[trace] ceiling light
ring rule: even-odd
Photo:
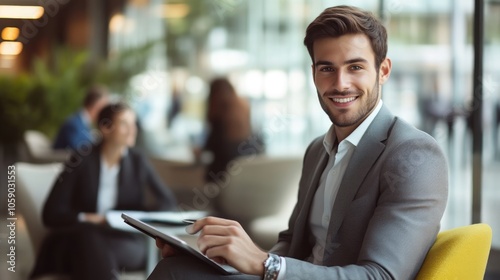
[[[44,12],[44,8],[40,6],[29,6],[9,5],[0,5],[0,18],[24,19],[37,19],[41,17],[42,16]]]
[[[10,41],[13,41],[17,39],[19,35],[19,28],[15,27],[6,27],[2,30],[1,37],[4,40]]]
[[[23,48],[23,46],[21,42],[4,42],[0,43],[0,55],[16,55],[20,54]]]
[[[6,69],[13,68],[15,65],[15,58],[17,57],[11,56],[1,56],[0,54],[0,68],[4,68]]]
[[[116,33],[120,32],[125,33],[129,33],[133,31],[135,27],[135,23],[136,22],[131,19],[126,17],[122,14],[118,13],[118,14],[113,15],[109,23],[109,29],[111,33]]]
[[[125,25],[125,17],[121,14],[115,14],[111,19],[109,23],[109,30],[114,33],[118,32],[118,31],[122,30]]]
[[[167,18],[174,19],[183,18],[189,14],[190,10],[190,9],[189,5],[180,3],[178,4],[164,4],[162,5],[161,14],[162,17]]]

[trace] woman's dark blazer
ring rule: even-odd
[[[65,227],[78,223],[78,214],[82,212],[96,213],[97,207],[97,200],[101,163],[99,146],[94,146],[86,157],[75,153],[65,165],[65,169],[61,173],[55,183],[51,192],[46,201],[43,212],[43,223],[49,227]],[[118,195],[115,210],[174,210],[176,206],[176,201],[173,194],[162,182],[147,159],[134,148],[130,148],[125,156],[121,159],[118,183]],[[151,191],[151,195],[148,195],[148,199],[155,198],[154,205],[145,199],[147,191]]]

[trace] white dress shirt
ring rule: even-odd
[[[309,219],[311,230],[316,242],[309,260],[315,264],[321,265],[323,261],[324,250],[326,245],[326,239],[334,202],[336,198],[340,185],[350,160],[359,142],[373,120],[380,110],[383,101],[380,101],[372,113],[347,137],[336,146],[336,137],[333,124],[325,137],[323,143],[326,151],[329,155],[329,159],[327,165],[322,174],[319,182],[319,186],[315,194],[312,205]]]
[[[92,122],[90,116],[86,110],[84,109],[79,112],[80,116],[84,124],[90,129],[92,125]]]
[[[108,211],[115,208],[117,202],[118,190],[118,177],[120,169],[120,164],[116,164],[110,167],[101,155],[100,166],[100,171],[98,191],[97,200],[97,214],[104,214]]]

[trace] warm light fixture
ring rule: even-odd
[[[2,39],[8,41],[13,41],[17,39],[19,35],[20,30],[16,27],[6,27],[2,30],[1,37]]]
[[[135,22],[131,19],[126,17],[123,14],[119,13],[114,15],[113,15],[109,23],[109,29],[111,33],[119,33],[117,32],[125,33],[129,33],[134,30],[135,26]]]
[[[5,41],[5,42],[0,43],[0,55],[16,55],[20,54],[23,48],[23,46],[21,42],[9,42]]]
[[[109,30],[113,33],[114,33],[118,32],[124,28],[125,24],[125,18],[123,14],[114,14],[110,20],[109,25]]]
[[[190,10],[190,9],[189,5],[180,3],[176,3],[178,4],[163,4],[162,7],[161,12],[161,16],[167,18],[172,19],[183,18],[189,14]]]
[[[17,57],[13,56],[4,56],[0,55],[0,68],[9,69],[9,68],[13,68],[15,65],[16,60],[14,59]]]
[[[149,4],[150,1],[148,0],[129,0],[128,4],[131,5],[138,7],[143,7]]]
[[[24,19],[36,19],[41,18],[44,12],[44,8],[40,6],[31,6],[9,5],[0,5],[0,18]]]

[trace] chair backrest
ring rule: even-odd
[[[65,162],[69,158],[70,152],[65,150],[55,150],[52,148],[50,139],[43,133],[39,131],[33,130],[27,130],[24,134],[24,141],[26,145],[29,157],[30,162],[37,163]]]
[[[155,157],[150,157],[150,161],[159,176],[167,187],[174,192],[179,205],[192,205],[193,195],[193,189],[198,188],[204,184],[205,166],[198,164],[173,161],[166,159]]]
[[[26,224],[29,236],[34,252],[34,256],[37,256],[43,241],[49,230],[43,224],[41,215],[45,201],[52,188],[55,181],[62,170],[64,165],[60,163],[41,164],[23,163],[16,163],[16,190],[18,193],[18,206],[21,214]],[[120,279],[128,279],[132,280],[141,279],[145,279],[144,271],[135,271],[133,272],[124,272],[120,273]],[[65,280],[70,279],[68,275],[54,274],[50,274],[40,278],[45,280]]]
[[[45,135],[41,132],[34,130],[27,130],[24,134],[24,139],[27,145],[29,153],[33,155],[33,156],[42,155],[48,151],[52,150],[51,144],[50,141],[46,135]]]
[[[277,214],[283,209],[290,200],[294,201],[297,194],[298,184],[300,178],[302,163],[302,157],[271,157],[264,155],[237,158],[228,170],[228,177],[219,179],[220,193],[216,198],[217,208],[232,218],[236,219],[241,222],[247,223],[259,218]]]
[[[18,205],[20,212],[24,219],[35,254],[37,254],[44,238],[48,231],[43,224],[41,215],[45,201],[58,175],[62,170],[63,164],[59,163],[43,164],[39,164],[23,163],[16,163],[16,190],[18,193]]]
[[[440,232],[434,244],[429,251],[419,272],[416,278],[417,280],[432,279],[463,279],[478,280],[484,278],[485,271],[490,250],[492,237],[492,231],[489,225],[485,224],[474,224]]]

